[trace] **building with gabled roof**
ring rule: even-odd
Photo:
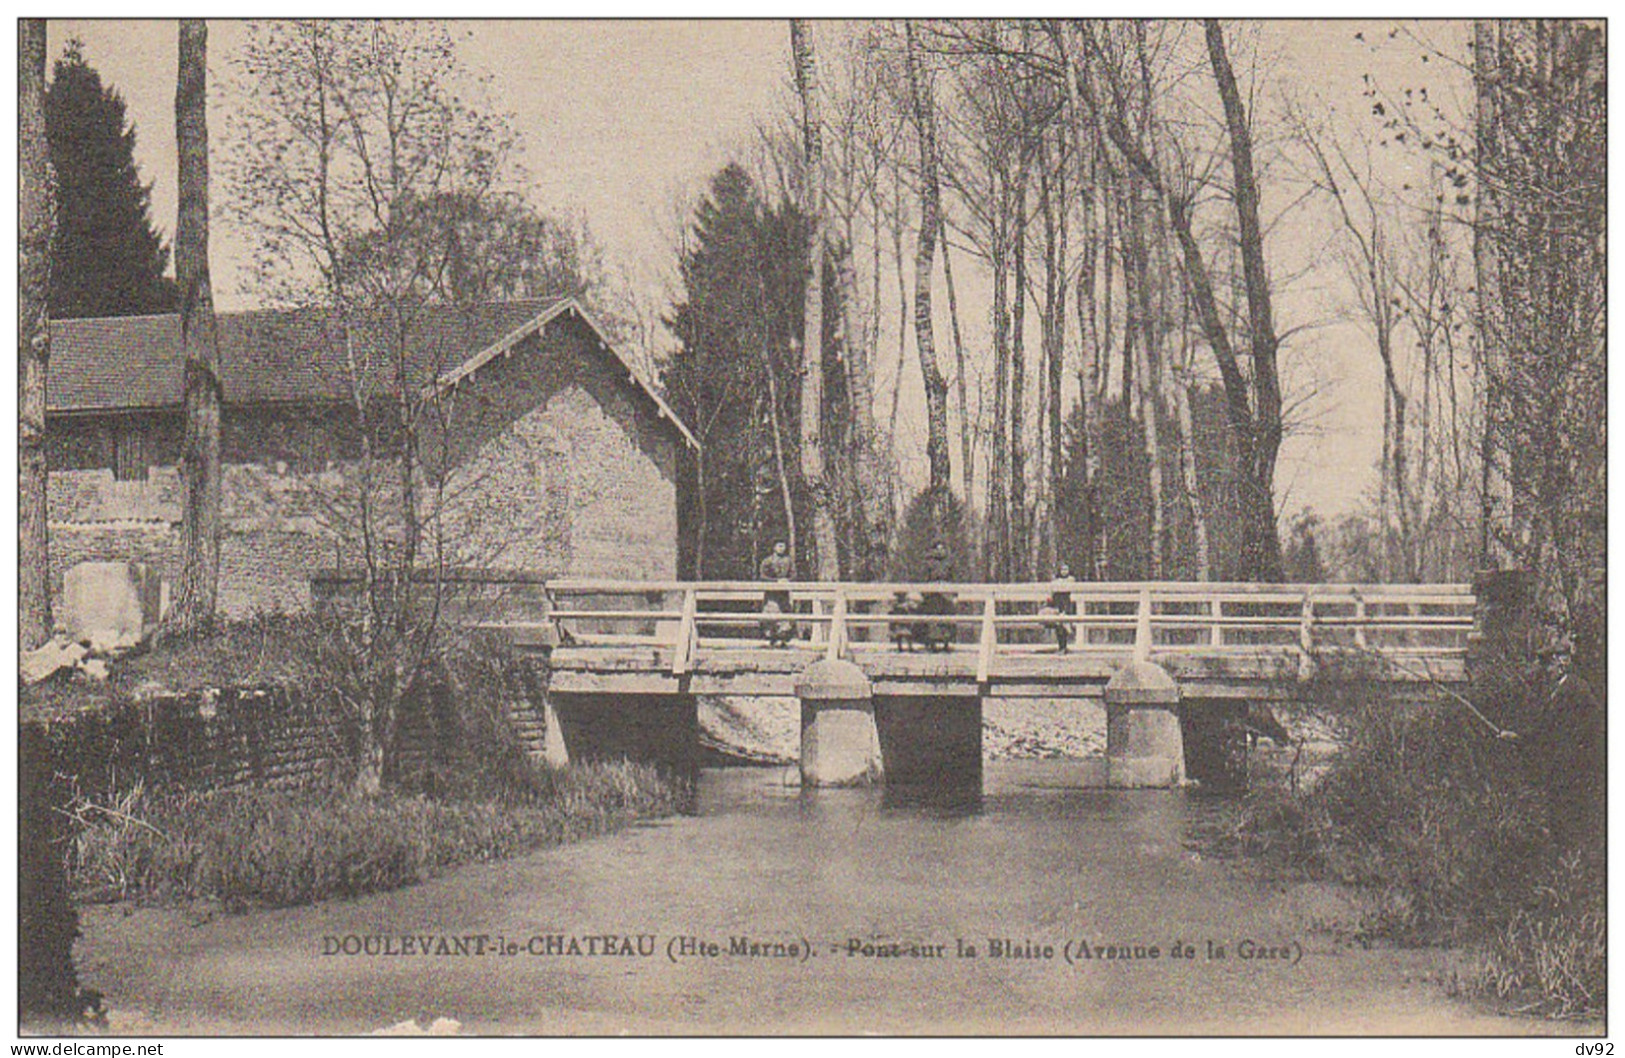
[[[223,521],[220,609],[234,619],[259,610],[298,611],[311,605],[310,576],[355,562],[356,477],[363,430],[388,430],[397,418],[399,386],[416,386],[434,413],[419,426],[422,461],[429,476],[418,507],[460,566],[531,574],[671,579],[677,566],[677,464],[683,450],[698,444],[647,378],[621,353],[578,301],[569,298],[457,308],[426,306],[409,322],[407,347],[397,353],[387,328],[353,317],[347,330],[321,309],[262,310],[218,314],[222,407]],[[184,363],[177,315],[54,321],[46,407],[53,587],[60,592],[64,570],[85,560],[148,562],[171,582],[179,572]]]

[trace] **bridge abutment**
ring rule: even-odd
[[[795,690],[801,707],[801,740],[800,767],[803,786],[850,786],[876,782],[885,774],[871,683],[861,669],[847,661],[822,659],[796,677]]]
[[[667,767],[686,774],[697,771],[699,764],[699,734],[697,700],[689,694],[625,695],[596,693],[553,693],[548,701],[558,722],[564,757],[570,762],[621,759]],[[550,757],[558,752],[556,747],[550,746]]]
[[[1243,721],[1247,708],[1246,702],[1234,700],[1182,698],[1181,721],[1186,776],[1202,785],[1206,791],[1243,792],[1248,784],[1247,765],[1248,737]]]
[[[1184,779],[1184,748],[1178,709],[1180,687],[1164,669],[1151,662],[1136,660],[1125,665],[1114,674],[1103,692],[1107,711],[1107,787],[1114,788],[1173,787]]]

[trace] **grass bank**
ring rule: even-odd
[[[1216,850],[1256,857],[1294,874],[1355,887],[1365,897],[1357,920],[1340,925],[1354,942],[1455,946],[1472,953],[1447,988],[1462,994],[1490,1000],[1505,1011],[1555,1018],[1601,1017],[1606,1013],[1606,889],[1600,836],[1586,847],[1554,838],[1554,816],[1567,809],[1543,780],[1553,765],[1536,739],[1497,737],[1480,718],[1456,707],[1402,708],[1375,703],[1344,710],[1333,718],[1341,747],[1313,784],[1291,783],[1285,773],[1254,775],[1253,787],[1211,837]]]
[[[71,879],[76,898],[85,901],[128,900],[166,905],[210,900],[230,911],[299,905],[336,897],[350,897],[411,885],[460,864],[504,858],[617,830],[637,820],[669,815],[680,809],[684,791],[671,779],[649,766],[617,762],[538,771],[531,789],[499,800],[448,798],[393,792],[369,798],[337,785],[324,788],[242,788],[154,793],[137,787],[110,804],[79,798],[71,808],[78,821],[71,857]]]

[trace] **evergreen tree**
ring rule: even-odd
[[[170,252],[148,217],[151,184],[142,184],[133,157],[137,131],[126,122],[124,101],[117,91],[104,85],[98,72],[84,60],[79,42],[73,41],[55,63],[45,107],[51,159],[57,175],[57,222],[51,271],[50,316],[57,319],[173,312],[177,303],[175,283],[164,275]]]
[[[686,573],[708,578],[755,576],[758,562],[778,539],[789,543],[802,573],[810,573],[811,506],[800,468],[799,414],[805,259],[809,225],[792,203],[766,204],[749,176],[739,165],[729,165],[713,179],[708,196],[696,207],[691,240],[679,263],[685,295],[666,322],[682,345],[666,367],[664,383],[679,415],[696,430],[703,447],[680,494],[687,498],[682,516],[681,563]],[[846,443],[847,392],[834,338],[840,305],[830,268],[824,268],[823,380],[825,391],[824,443],[832,448]],[[842,532],[839,544],[848,545],[850,534]]]

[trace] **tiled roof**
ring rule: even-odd
[[[49,412],[62,412],[175,407],[183,401],[183,358],[178,315],[168,315],[52,321],[47,399]],[[220,373],[226,402],[239,404],[352,399],[354,392],[347,353],[335,313],[319,308],[218,313]],[[412,325],[408,359],[410,383],[424,386],[561,304],[556,300],[489,304],[465,311],[437,305],[421,310]],[[353,357],[367,393],[386,394],[395,392],[395,360],[387,327],[377,319],[360,321],[351,331]]]

